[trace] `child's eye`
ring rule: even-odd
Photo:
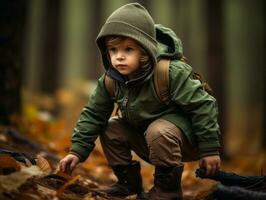
[[[124,49],[128,52],[130,52],[134,51],[134,49],[130,47],[126,47],[128,48]]]
[[[108,48],[108,51],[112,53],[113,53],[117,50],[115,49],[117,48],[112,47]]]

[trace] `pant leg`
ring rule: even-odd
[[[186,161],[197,160],[198,158],[197,148],[192,146],[188,141],[184,135],[181,130],[172,123],[163,119],[157,119],[149,125],[145,133],[145,136],[149,151],[149,159],[152,164],[156,166],[179,166],[183,165],[181,161]]]
[[[145,160],[148,160],[148,150],[146,142],[143,133],[131,127],[123,121],[116,117],[112,117],[108,122],[108,124],[103,134],[100,135],[100,139],[103,150],[109,165],[113,166],[118,165],[129,165],[132,161],[132,157],[131,150],[135,151],[138,156]]]

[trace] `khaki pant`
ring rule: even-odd
[[[182,162],[196,160],[199,158],[198,149],[190,144],[180,129],[170,122],[162,119],[158,119],[152,122],[148,127],[145,132],[139,130],[129,125],[120,119],[113,116],[109,121],[104,133],[100,135],[100,139],[104,153],[108,161],[111,166],[118,165],[126,165],[132,162],[132,158],[131,149],[142,159],[156,166],[178,166],[182,165]]]

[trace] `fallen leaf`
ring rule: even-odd
[[[40,169],[42,171],[46,174],[50,174],[52,172],[52,168],[51,165],[48,160],[46,160],[43,156],[39,155],[37,155],[36,164]]]
[[[55,174],[61,177],[62,177],[67,180],[71,180],[73,177],[67,173],[64,172],[59,170],[60,171],[55,172],[57,173]]]
[[[7,142],[7,137],[4,135],[0,133],[0,141],[3,142]]]
[[[19,171],[21,168],[21,167],[14,158],[13,158],[9,155],[2,154],[1,156],[0,154],[0,174],[7,174],[5,173],[9,174],[9,172]]]
[[[56,191],[54,190],[41,185],[37,184],[37,189],[39,193],[44,194],[46,195],[44,196],[48,196],[55,197],[56,195]]]
[[[62,195],[67,187],[70,186],[70,185],[75,183],[80,177],[80,175],[78,175],[74,177],[68,181],[58,190],[57,191],[57,195],[58,197],[62,196]]]
[[[36,166],[32,166],[30,167],[22,167],[20,171],[15,172],[9,175],[0,175],[0,188],[1,188],[6,191],[10,191],[15,190],[21,185],[27,181],[27,179],[33,176],[39,176],[43,175],[43,172]]]

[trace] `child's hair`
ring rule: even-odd
[[[142,54],[142,56],[140,58],[140,64],[143,68],[144,67],[148,66],[151,62],[151,60],[147,52],[138,42],[134,40],[137,43],[140,50]],[[119,36],[113,35],[115,36],[107,36],[105,39],[106,46],[112,45],[116,45],[123,41],[124,40],[128,38],[123,36]],[[110,60],[109,54],[107,52],[108,58]]]

